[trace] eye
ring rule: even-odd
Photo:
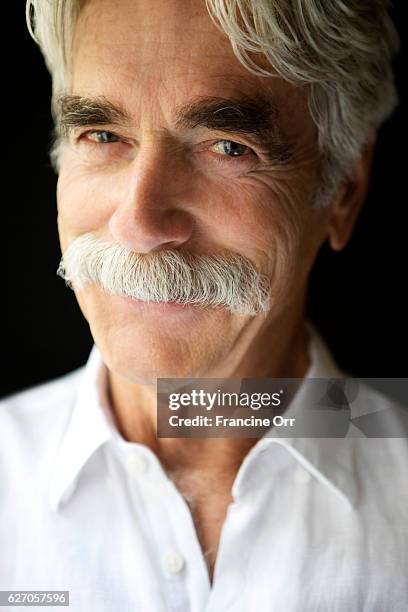
[[[253,151],[247,146],[233,141],[227,140],[221,140],[214,144],[214,149],[219,149],[216,152],[220,153],[225,156],[230,157],[242,157],[245,153]]]
[[[87,163],[103,164],[108,163],[111,167],[115,162],[120,162],[126,159],[133,159],[134,149],[132,142],[127,138],[122,135],[103,129],[89,129],[75,136],[72,143],[80,156]]]
[[[119,141],[119,137],[115,134],[109,131],[103,130],[94,130],[86,132],[83,136],[95,143],[100,144],[107,144],[117,142]]]

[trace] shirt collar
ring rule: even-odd
[[[49,500],[53,510],[57,510],[61,504],[69,499],[75,488],[78,475],[87,462],[95,452],[99,448],[109,440],[121,437],[115,425],[107,396],[107,371],[98,348],[94,345],[82,373],[75,401],[67,427],[62,439],[51,478],[49,493]]]
[[[314,437],[283,437],[278,428],[271,429],[254,445],[242,463],[240,471],[234,485],[233,494],[238,496],[245,487],[246,473],[254,459],[261,453],[273,449],[273,444],[278,444],[286,448],[295,460],[324,486],[344,502],[349,509],[353,508],[356,502],[357,494],[356,480],[354,474],[355,448],[354,437],[360,437],[351,426],[347,435],[342,438]],[[343,378],[347,376],[336,364],[322,337],[312,323],[308,322],[310,367],[306,374],[304,379],[312,379],[323,378],[328,379]],[[284,417],[293,416],[307,403],[308,385],[302,384],[287,410]]]
[[[356,444],[354,438],[359,436],[355,427],[350,425],[347,435],[343,438],[293,438],[289,441],[295,453],[299,453],[299,461],[302,462],[301,457],[307,462],[310,472],[317,478],[329,489],[345,502],[350,510],[355,506],[357,498],[357,485],[355,475],[355,456]],[[339,368],[322,338],[314,326],[309,321],[308,326],[310,337],[310,350],[311,365],[305,378],[325,378],[330,379],[343,378],[350,376]],[[300,394],[296,400],[301,401],[302,397]]]
[[[51,478],[49,492],[50,507],[55,511],[70,498],[75,488],[81,470],[96,451],[110,440],[124,440],[116,427],[107,394],[107,370],[98,347],[94,345],[82,373],[76,398],[67,427],[62,439]],[[242,463],[233,488],[234,497],[244,485],[246,471],[255,458],[272,444],[279,444],[285,447],[295,459],[327,488],[343,500],[351,508],[355,504],[356,488],[353,472],[353,454],[352,439],[336,438],[277,438],[273,437],[262,437],[252,448]],[[305,378],[340,378],[345,375],[339,370],[320,335],[312,324],[308,323],[310,338],[309,351],[311,364]],[[303,385],[293,401],[301,402]]]

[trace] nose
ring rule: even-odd
[[[178,161],[171,158],[171,153],[156,145],[144,151],[139,151],[138,156],[120,176],[121,186],[115,194],[119,201],[115,203],[115,209],[109,220],[109,231],[115,241],[136,252],[143,253],[164,248],[176,248],[190,239],[193,228],[193,218],[187,208],[187,195],[189,191],[188,177]]]

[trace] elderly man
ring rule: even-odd
[[[342,377],[317,331],[305,319],[304,307],[309,274],[323,241],[340,251],[347,243],[366,194],[377,129],[397,104],[390,63],[399,43],[384,0],[247,0],[31,0],[27,7],[27,23],[42,51],[53,80],[53,112],[56,126],[52,157],[58,175],[58,227],[63,257],[58,272],[73,289],[96,342],[86,366],[57,380],[4,399],[1,406],[1,537],[0,588],[4,590],[68,591],[72,610],[84,612],[166,611],[401,612],[408,610],[407,449],[406,439],[368,439],[355,433],[346,439],[323,437],[161,437],[157,435],[157,380],[163,378],[274,379]],[[371,408],[381,409],[381,395],[371,394]]]

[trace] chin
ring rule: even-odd
[[[140,333],[114,334],[101,337],[98,333],[94,337],[106,364],[113,373],[126,379],[133,384],[155,385],[158,378],[193,378],[202,376],[208,369],[208,360],[202,357],[206,355],[205,347],[195,345],[194,351],[187,340],[182,341],[174,339],[164,338],[156,333],[148,333],[144,330]]]
[[[131,309],[121,300],[111,297],[100,300],[98,294],[92,294],[87,304],[88,320],[93,338],[99,348],[106,364],[111,371],[135,384],[156,384],[157,378],[195,378],[204,377],[210,371],[211,367],[222,361],[236,334],[240,325],[225,309],[193,309],[189,312],[168,316],[161,313],[146,313]]]

